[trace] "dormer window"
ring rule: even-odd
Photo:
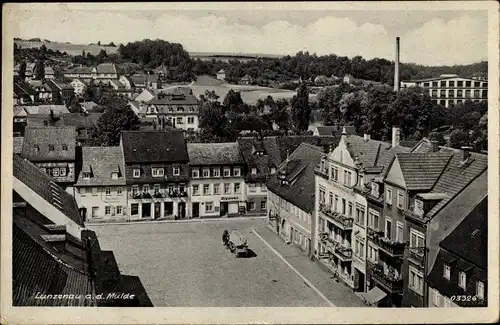
[[[43,121],[43,125],[46,126],[48,126],[48,121]]]
[[[54,151],[55,150],[54,145],[49,145],[48,148],[49,146],[49,151]]]
[[[118,173],[117,172],[113,172],[112,174],[111,172],[111,179],[115,180],[118,179]]]
[[[163,177],[164,175],[164,168],[152,168],[152,176],[155,177]]]
[[[65,144],[62,145],[62,150],[68,150],[68,146]]]
[[[252,168],[251,170],[251,174],[254,175],[258,174],[257,173],[257,168]]]
[[[36,152],[37,150],[37,152],[40,151],[40,147],[39,146],[35,144],[34,147]]]
[[[276,168],[275,167],[271,167],[270,172],[271,174],[275,174],[276,172]]]
[[[480,281],[477,281],[476,286],[476,297],[480,298],[478,299],[484,300],[484,283]]]
[[[135,178],[139,178],[140,176],[140,169],[133,169],[133,177]]]
[[[83,175],[83,179],[85,180],[89,180],[90,178],[90,173],[88,172],[84,172]]]
[[[392,189],[388,188],[387,187],[386,194],[386,203],[388,204],[392,204]]]
[[[184,107],[180,106],[177,107],[177,112],[184,112]]]
[[[325,160],[321,160],[321,172],[325,172],[326,165]]]
[[[379,184],[375,182],[372,182],[372,184],[371,195],[377,197],[379,196]]]
[[[419,216],[422,216],[424,212],[424,206],[423,201],[419,199],[415,199],[414,213]]]
[[[446,264],[444,264],[443,277],[448,280],[450,280],[451,270],[451,269],[450,265]]]
[[[459,285],[462,289],[466,290],[467,286],[466,285],[466,273],[462,271],[459,272],[459,277],[458,281]]]
[[[179,176],[180,174],[180,167],[173,167],[173,175],[175,176]]]

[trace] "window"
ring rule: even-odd
[[[422,249],[425,245],[425,239],[424,234],[414,229],[410,229],[410,248],[417,248],[419,249],[412,251],[415,253],[420,256],[420,255],[424,255],[422,253]]]
[[[213,205],[213,202],[206,202],[205,205],[205,210],[208,214],[209,213],[214,211]]]
[[[370,245],[368,245],[368,259],[374,263],[377,263],[378,259],[378,250],[372,246]]]
[[[399,242],[403,242],[403,225],[402,223],[398,221],[397,224],[396,241]]]
[[[457,86],[459,87],[463,87],[463,81],[457,81]]]
[[[342,214],[345,215],[346,215],[346,200],[342,198]]]
[[[63,144],[62,146],[62,150],[66,150],[64,151],[68,150],[68,148],[66,144]]]
[[[60,173],[60,176],[66,176],[66,168],[60,168],[60,172],[59,170]]]
[[[338,167],[336,167],[334,166],[331,170],[331,176],[332,180],[335,180],[333,181],[338,182]]]
[[[450,265],[446,264],[444,264],[444,268],[443,277],[447,279],[448,280],[450,280],[451,269]]]
[[[262,201],[261,204],[261,210],[264,211],[266,210],[266,201]]]
[[[230,177],[230,168],[224,168],[223,172],[223,176],[226,177]]]
[[[123,188],[119,187],[117,189],[117,195],[122,195],[122,189]]]
[[[421,295],[423,294],[423,274],[413,267],[409,266],[409,288],[413,291]]]
[[[239,167],[235,167],[237,168],[234,168],[233,173],[235,174],[232,176],[239,177],[241,172]]]
[[[133,169],[133,177],[136,178],[140,177],[140,169]]]
[[[209,178],[210,176],[210,170],[208,169],[204,169],[203,172],[203,178]]]
[[[193,185],[193,195],[199,195],[199,185]]]
[[[209,195],[210,193],[210,184],[204,184],[203,187],[203,195]]]
[[[432,82],[432,86],[434,87],[438,87],[438,82],[434,81],[436,82]]]
[[[256,168],[252,168],[251,171],[252,175],[256,175],[257,173],[257,169]]]
[[[334,211],[338,212],[338,205],[339,205],[338,203],[339,199],[337,195],[335,195],[334,207]]]
[[[230,191],[230,184],[226,183],[224,185],[224,194],[228,194],[232,193]]]
[[[404,194],[404,192],[398,190],[397,205],[398,208],[400,209],[404,209],[405,205]]]
[[[378,184],[374,182],[372,182],[372,186],[371,195],[377,197],[379,196],[379,184]]]
[[[82,187],[79,191],[81,196],[85,196],[86,192],[86,188]]]
[[[260,186],[261,192],[267,192],[267,188],[265,184],[266,183],[260,183]]]
[[[388,204],[392,204],[392,189],[388,188],[387,187],[386,194],[386,203]]]
[[[54,168],[52,171],[52,175],[55,177],[59,176],[59,170],[58,168]]]
[[[256,184],[254,183],[250,183],[248,184],[249,190],[250,193],[255,193],[256,191]]]
[[[455,81],[449,81],[449,87],[455,87]]]
[[[135,196],[137,195],[139,190],[138,187],[139,186],[133,186],[132,189],[132,195]]]
[[[374,211],[370,210],[369,215],[368,225],[371,229],[376,230],[380,229],[379,228],[379,215]]]
[[[144,193],[148,194],[150,190],[149,185],[147,184],[145,185],[143,185],[143,193]]]
[[[114,172],[112,173],[111,174],[111,179],[115,180],[118,179],[118,173]]]
[[[333,193],[331,192],[329,192],[329,204],[331,208],[333,205]]]
[[[116,206],[116,214],[121,215],[123,211],[122,210],[122,206]]]
[[[194,117],[188,117],[187,119],[187,123],[190,124],[194,124]]]
[[[459,273],[459,286],[463,289],[465,290],[466,288],[466,276],[465,272],[461,271]]]
[[[220,184],[213,184],[214,190],[214,195],[219,195],[220,193]]]
[[[213,177],[220,177],[220,169],[213,169]]]
[[[54,150],[54,145],[49,145],[48,148],[49,146],[49,151],[54,151],[55,149]]]
[[[111,188],[107,187],[106,186],[105,191],[106,196],[112,195],[111,194]]]
[[[344,170],[344,185],[349,186],[351,186],[351,177],[352,173],[350,171]]]
[[[105,215],[110,215],[111,213],[111,206],[105,206]]]
[[[273,167],[270,169],[270,173],[273,174],[277,173],[276,172],[276,168],[274,167]]]
[[[234,186],[234,193],[239,194],[240,194],[240,183],[235,183]]]
[[[255,202],[250,202],[249,205],[249,210],[253,211],[254,210],[256,209],[256,205]]]
[[[431,289],[432,291],[432,302],[435,307],[440,307],[440,295],[439,291],[435,289]]]
[[[199,170],[197,169],[193,169],[192,172],[192,178],[199,178]]]
[[[476,297],[481,298],[479,299],[484,300],[484,283],[480,281],[477,281],[476,286]]]
[[[471,81],[466,81],[465,84],[466,87],[471,87]]]
[[[93,196],[97,196],[97,191],[98,193],[97,188],[92,188],[92,194]]]
[[[155,177],[160,177],[164,176],[164,169],[162,168],[152,168],[152,176]]]
[[[385,229],[385,237],[389,239],[391,239],[391,234],[392,222],[390,218],[386,217],[385,222],[385,226],[384,231]]]
[[[179,176],[180,174],[180,167],[173,167],[173,175],[175,176]]]
[[[351,217],[352,217],[353,213],[353,204],[350,202],[348,202],[348,216]]]
[[[176,122],[178,124],[183,124],[183,117],[177,117]]]
[[[361,224],[359,225],[364,225],[364,215],[365,213],[364,208],[356,206],[356,223]]]
[[[83,175],[83,179],[85,180],[89,180],[90,176],[90,173],[86,172],[84,172]]]
[[[154,192],[155,194],[159,194],[160,192],[160,184],[154,184]]]

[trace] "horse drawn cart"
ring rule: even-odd
[[[235,253],[236,258],[243,254],[246,258],[247,257],[248,253],[248,245],[247,238],[241,234],[238,230],[233,230],[226,238],[225,243],[228,248],[234,253]]]

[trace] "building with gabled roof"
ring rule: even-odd
[[[245,185],[243,172],[244,168],[244,162],[237,142],[229,143],[191,143],[187,144],[189,159],[190,172],[191,214],[193,218],[234,216],[240,214],[245,214],[247,209],[245,199]]]
[[[161,92],[157,94],[155,98],[150,99],[141,109],[140,113],[141,117],[150,118],[156,118],[158,122],[162,121],[164,116],[174,128],[190,131],[197,131],[199,127],[199,121],[198,117],[199,107],[199,103],[195,96],[181,93],[174,94]]]
[[[121,135],[120,146],[123,153],[125,168],[125,178],[127,187],[129,219],[184,218],[189,215],[188,185],[189,181],[189,158],[184,136],[181,130],[165,129],[154,131],[123,131]]]
[[[32,162],[55,181],[62,186],[67,186],[75,182],[75,166],[76,156],[75,152],[76,140],[76,131],[74,127],[26,127],[22,153],[22,157],[27,159]]]
[[[125,168],[123,154],[120,147],[82,147],[82,167],[77,180],[74,186],[75,190],[75,197],[79,205],[85,220],[94,222],[114,220],[127,220],[127,193],[125,175]]]
[[[267,218],[269,227],[278,233],[277,234],[287,242],[292,243],[300,247],[308,256],[314,248],[312,241],[314,222],[314,213],[315,197],[314,193],[315,181],[314,170],[321,160],[323,153],[321,148],[303,142],[279,167],[276,174],[271,176],[266,184],[268,190],[267,201]]]

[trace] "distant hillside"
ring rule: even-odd
[[[95,55],[99,54],[100,50],[103,49],[109,54],[117,53],[118,49],[117,47],[103,46],[93,45],[77,44],[54,42],[48,42],[24,41],[16,40],[15,43],[23,48],[39,48],[44,45],[49,49],[56,51],[65,52],[72,56],[81,55],[83,51]]]

